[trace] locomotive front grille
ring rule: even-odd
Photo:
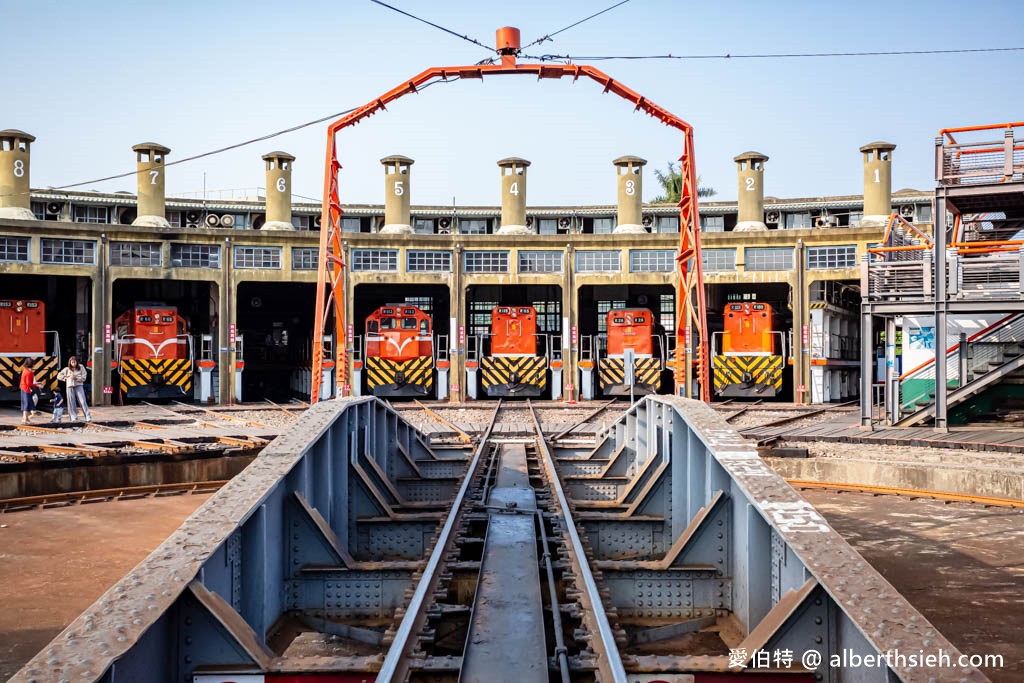
[[[365,360],[364,365],[367,377],[367,385],[371,391],[381,391],[389,389],[399,389],[403,387],[419,387],[425,392],[431,391],[434,382],[433,365],[433,360],[431,356],[423,356],[403,361],[396,361],[369,355]]]
[[[57,386],[58,362],[56,356],[30,357],[6,356],[0,358],[0,389],[11,390],[19,390],[21,368],[24,362],[29,361],[35,363],[33,365],[36,381],[43,385],[44,390],[50,391]]]
[[[781,392],[782,385],[783,359],[781,355],[736,356],[716,355],[713,360],[713,381],[716,394],[738,396],[774,396]]]
[[[602,358],[599,362],[599,378],[602,389],[625,386],[625,364],[623,358]],[[634,358],[634,380],[636,386],[657,387],[660,383],[661,362],[658,358]]]
[[[483,356],[481,363],[481,375],[484,388],[489,391],[493,390],[506,389],[513,393],[519,388],[530,388],[536,391],[543,391],[547,385],[547,359],[543,356]]]
[[[118,366],[121,392],[131,397],[152,397],[156,391],[170,391],[165,397],[171,397],[191,394],[192,388],[193,372],[192,361],[187,359],[123,359]]]

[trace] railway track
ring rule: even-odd
[[[228,481],[207,481],[205,482],[189,482],[90,490],[13,498],[0,500],[0,513],[10,513],[31,510],[75,505],[87,503],[108,502],[175,495],[213,493],[225,485]]]
[[[406,611],[413,613],[395,633],[378,680],[489,680],[499,665],[508,681],[560,681],[626,680],[612,630],[602,605],[602,596],[587,559],[587,548],[571,523],[568,499],[560,484],[534,408],[527,402],[533,435],[509,437],[492,435],[505,412],[523,408],[504,408],[500,401],[470,463],[470,468]]]

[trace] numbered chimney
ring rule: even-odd
[[[166,219],[165,202],[165,158],[171,149],[156,143],[148,142],[135,145],[131,148],[137,153],[137,176],[138,194],[137,217],[131,225],[163,228],[170,227]]]
[[[36,137],[19,130],[10,129],[0,131],[0,218],[26,219],[31,220],[35,218],[31,210],[29,176],[30,146]]]
[[[885,226],[892,211],[891,200],[892,191],[891,172],[891,157],[896,145],[885,142],[874,142],[859,148],[863,155],[864,169],[864,215],[859,225],[866,227],[874,227]]]
[[[261,156],[266,165],[266,222],[262,225],[262,230],[295,230],[291,220],[291,202],[292,168],[295,157],[285,152],[276,151]]]
[[[612,161],[617,170],[617,223],[614,233],[646,233],[647,229],[642,224],[642,167],[647,163],[644,159],[634,156],[623,156]]]
[[[526,169],[531,163],[523,158],[505,158],[497,162],[501,170],[502,188],[502,201],[501,224],[497,234],[535,234],[535,230],[526,225]]]
[[[743,232],[766,231],[768,229],[764,221],[764,163],[770,158],[758,152],[751,151],[733,157],[738,166],[738,221],[734,231]]]
[[[379,232],[389,234],[410,234],[414,232],[411,224],[410,201],[410,169],[415,160],[399,155],[391,155],[380,160],[385,168],[385,223]]]

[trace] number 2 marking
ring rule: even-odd
[[[150,170],[149,173],[151,177],[151,185],[156,185],[157,183],[157,179],[159,175],[159,171],[155,170]]]
[[[746,188],[745,186],[746,191],[755,191],[755,179],[752,177],[747,177],[745,180]]]
[[[25,173],[24,166],[24,161],[19,159],[14,161],[13,168],[13,172],[15,177],[23,177]]]

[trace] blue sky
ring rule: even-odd
[[[171,160],[245,140],[364,103],[429,66],[472,64],[488,56],[488,52],[364,0],[332,2],[57,2],[41,13],[33,3],[5,3],[4,53],[17,59],[24,81],[7,80],[0,102],[0,128],[20,128],[37,136],[31,170],[33,187],[59,186],[134,169],[133,143],[152,140],[172,147]],[[1017,87],[1024,51],[983,54],[768,60],[606,61],[595,65],[695,126],[697,170],[723,201],[736,198],[735,154],[754,149],[767,154],[765,194],[781,198],[858,193],[863,189],[858,147],[877,139],[895,143],[893,188],[931,189],[933,138],[942,127],[1024,120],[1024,91]],[[513,155],[530,159],[529,205],[615,203],[613,157],[634,153],[661,167],[681,153],[681,137],[590,82],[573,83],[508,76],[436,86],[341,134],[342,202],[382,202],[383,182],[379,157],[397,153],[413,157],[413,204],[496,204],[499,200],[498,159]],[[1020,47],[1021,5],[1014,1],[712,2],[699,3],[634,0],[529,51],[584,55],[645,54],[698,54]],[[167,171],[169,195],[203,189],[229,188],[263,186],[262,154],[278,148],[295,154],[295,194],[320,197],[326,123]],[[612,4],[612,0],[501,3],[392,0],[397,6],[492,45],[496,27],[519,26],[525,43]],[[135,191],[133,177],[82,188]],[[649,173],[643,194],[649,200],[659,189]]]

